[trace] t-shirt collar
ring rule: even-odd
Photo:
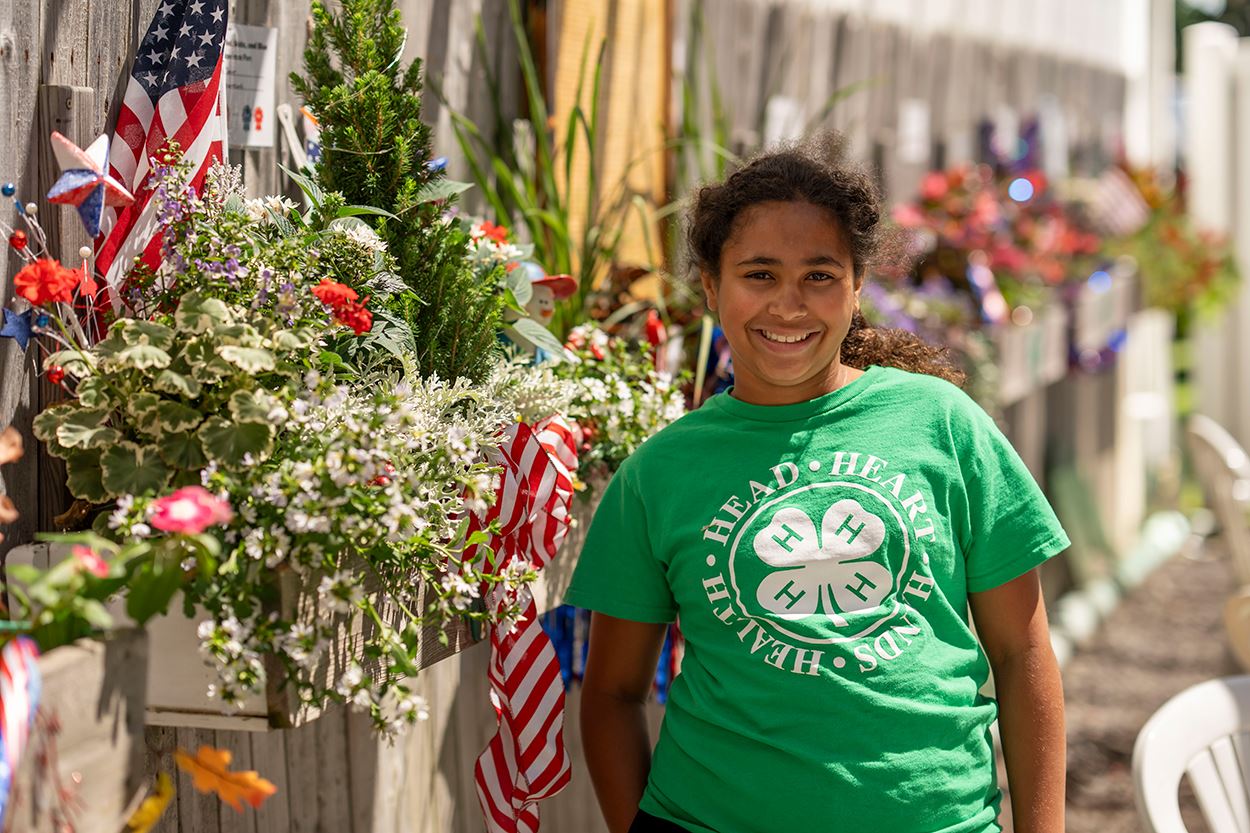
[[[882,368],[874,365],[868,367],[862,375],[849,383],[829,393],[806,401],[784,405],[761,405],[744,402],[732,397],[732,387],[708,400],[707,405],[715,406],[736,417],[766,422],[788,422],[805,420],[831,411],[858,396],[872,385]]]

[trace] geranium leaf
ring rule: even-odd
[[[121,351],[111,360],[111,364],[143,370],[155,367],[164,368],[168,366],[171,360],[170,355],[164,350],[149,344],[136,344],[128,347]]]
[[[90,449],[90,450],[69,452],[65,457],[67,469],[67,484],[70,491],[75,497],[94,503],[103,502],[111,496],[103,484],[101,464],[101,449]]]
[[[32,425],[36,438],[46,443],[56,442],[56,434],[58,426],[70,415],[79,409],[75,403],[65,403],[52,406],[45,409],[34,418]]]
[[[208,462],[200,440],[196,434],[188,432],[169,433],[162,437],[158,445],[161,456],[170,466],[178,469],[193,470],[201,468]]]
[[[102,483],[111,494],[128,494],[141,495],[161,492],[169,479],[170,471],[154,447],[142,447],[132,442],[124,442],[113,445],[101,454]]]
[[[229,324],[230,318],[229,308],[224,302],[216,298],[204,298],[196,292],[189,292],[182,296],[175,314],[175,326],[180,330],[198,334],[205,332],[217,325]]]
[[[43,362],[43,370],[48,370],[55,366],[61,366],[67,374],[79,378],[89,375],[94,368],[94,362],[89,353],[68,349],[54,352],[46,357]]]
[[[262,391],[250,391],[240,390],[235,392],[230,396],[229,405],[230,413],[235,420],[241,422],[250,422],[269,423],[268,415],[276,403],[275,399]]]
[[[282,330],[272,335],[272,341],[273,345],[276,349],[285,350],[298,350],[307,347],[311,342],[311,338],[307,332],[301,328],[298,330]]]
[[[174,331],[166,326],[155,322],[138,319],[140,320],[129,320],[121,332],[123,340],[129,345],[138,345],[149,344],[163,350],[169,350],[174,342]]]
[[[79,404],[87,408],[110,410],[113,405],[112,399],[109,394],[107,381],[101,377],[93,376],[82,380],[76,388]]]
[[[160,434],[172,433],[186,431],[197,427],[204,417],[197,409],[175,401],[164,400],[156,407],[157,429]]]
[[[257,373],[274,369],[276,362],[272,352],[260,348],[225,345],[218,348],[217,352],[223,359],[247,373]]]
[[[184,374],[167,369],[161,371],[153,381],[153,387],[157,390],[172,394],[180,394],[189,398],[196,398],[200,396],[202,387],[200,382]],[[81,385],[79,386],[79,395],[81,401]]]
[[[197,432],[206,453],[213,459],[228,467],[235,468],[243,465],[245,456],[249,454],[256,458],[267,457],[271,449],[273,432],[269,425],[251,422],[233,423],[214,415],[206,421]]]
[[[98,448],[121,440],[119,432],[103,423],[109,414],[101,410],[80,409],[62,419],[56,430],[57,440],[66,448]]]

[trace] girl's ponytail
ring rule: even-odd
[[[952,360],[948,349],[931,345],[914,334],[901,329],[872,327],[857,309],[852,318],[851,326],[842,344],[841,359],[847,365],[860,369],[873,365],[899,368],[907,371],[939,377],[962,387],[966,381],[966,374]]]

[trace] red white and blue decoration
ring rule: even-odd
[[[570,781],[571,767],[563,736],[565,694],[560,665],[550,641],[538,621],[537,607],[528,587],[520,587],[511,598],[497,591],[488,601],[498,611],[514,601],[522,608],[522,619],[510,630],[498,625],[491,631],[491,657],[488,674],[500,727],[475,765],[475,784],[489,833],[534,833],[539,827],[538,801],[556,794]],[[486,569],[491,551],[495,554],[495,573],[518,561],[528,561],[538,570],[554,558],[569,526],[577,452],[572,430],[562,418],[553,417],[532,427],[520,423],[507,429],[503,452],[501,483],[496,500],[483,519],[470,513],[469,536],[498,522],[498,533],[466,558]]]
[[[37,665],[39,653],[37,646],[29,637],[19,636],[8,642],[0,651],[0,826],[4,825],[9,796],[15,774],[27,745],[40,698],[41,678]]]
[[[6,307],[1,310],[3,317],[0,327],[0,337],[13,338],[24,353],[33,335],[33,308],[28,309],[21,313],[17,313]]]
[[[162,0],[138,49],[109,152],[109,175],[135,194],[130,206],[104,208],[100,235],[96,240],[96,267],[113,293],[114,304],[120,303],[116,293],[122,278],[137,256],[154,269],[162,261],[159,208],[146,181],[152,158],[170,139],[176,141],[192,171],[190,184],[199,189],[210,166],[225,157],[226,129],[224,115],[223,57],[228,15],[228,0]]]
[[[100,135],[86,150],[82,149],[57,131],[51,134],[53,150],[63,173],[46,196],[51,203],[74,205],[87,232],[93,238],[99,235],[102,212],[105,206],[120,207],[134,202],[134,196],[107,170],[109,140],[107,135]]]

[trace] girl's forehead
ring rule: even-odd
[[[803,201],[769,201],[754,204],[742,210],[735,219],[725,244],[725,250],[765,247],[782,251],[792,255],[816,249],[827,250],[847,254],[849,250],[840,222],[832,210]]]

